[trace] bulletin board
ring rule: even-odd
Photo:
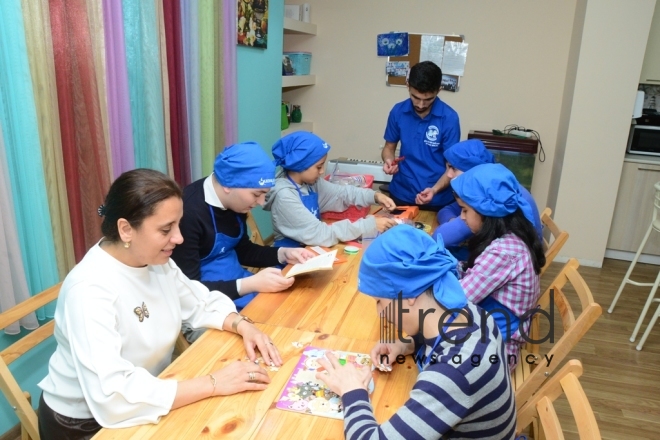
[[[387,61],[405,61],[409,62],[409,67],[411,68],[420,61],[421,45],[422,35],[436,35],[443,36],[445,42],[449,41],[464,42],[464,36],[460,35],[432,34],[417,34],[409,33],[409,53],[405,56],[390,56]],[[386,84],[389,86],[406,86],[406,77],[386,75]]]

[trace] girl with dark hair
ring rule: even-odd
[[[175,182],[160,172],[146,169],[125,172],[113,183],[99,212],[104,218],[102,229],[104,236],[66,277],[61,289],[55,313],[55,338],[58,346],[49,363],[49,373],[39,385],[43,391],[38,410],[40,439],[90,439],[101,427],[120,428],[156,422],[171,410],[212,396],[233,394],[248,390],[264,390],[270,381],[266,371],[253,362],[235,362],[208,375],[181,381],[157,377],[171,361],[174,345],[183,321],[196,328],[206,327],[235,332],[242,336],[248,357],[254,362],[257,348],[266,362],[275,365],[282,365],[280,354],[268,336],[255,327],[247,317],[237,314],[235,304],[226,296],[186,277],[170,258],[173,248],[183,240],[178,227],[183,211],[181,190]]]
[[[521,331],[529,334],[530,317],[521,318],[536,305],[540,295],[539,272],[545,261],[543,249],[533,224],[534,219],[532,208],[521,194],[520,185],[512,173],[501,164],[485,164],[476,166],[452,180],[451,184],[461,209],[461,217],[474,235],[468,242],[469,255],[467,261],[459,263],[460,281],[468,298],[493,316],[506,343],[507,362],[512,370],[516,365],[521,345],[524,341]]]

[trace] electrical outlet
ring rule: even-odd
[[[531,137],[532,133],[530,132],[523,131],[519,130],[511,130],[510,129],[509,134],[519,136],[528,138]]]

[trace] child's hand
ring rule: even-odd
[[[264,268],[254,275],[242,279],[241,288],[241,293],[255,292],[279,292],[288,288],[293,284],[295,280],[293,277],[289,278],[285,278],[282,274],[280,269],[270,268]]]
[[[291,264],[303,263],[311,258],[315,257],[317,255],[310,250],[303,248],[287,248],[283,247],[278,250],[278,259],[281,264],[285,262]]]
[[[408,347],[399,341],[395,343],[379,343],[375,345],[370,354],[372,362],[380,371],[388,372],[392,370],[392,366],[396,361],[397,357],[403,355],[404,357],[407,353]]]
[[[316,374],[316,379],[323,381],[331,390],[340,396],[350,391],[357,389],[367,389],[372,378],[371,367],[367,366],[359,369],[351,363],[342,366],[331,352],[326,352],[327,359],[319,359],[318,362],[326,371]]]
[[[384,217],[375,217],[377,230],[381,233],[398,224],[396,220],[392,218]]]
[[[389,197],[382,193],[381,193],[376,192],[374,196],[375,202],[390,211],[394,210],[396,207],[396,205],[393,200]]]

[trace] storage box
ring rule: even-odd
[[[311,60],[312,54],[309,52],[284,52],[284,56],[289,58],[294,71],[293,75],[310,75]]]
[[[303,9],[301,5],[285,5],[285,17],[288,18],[295,20],[302,21],[303,16],[302,11],[303,13]]]
[[[362,208],[358,208],[354,206],[350,206],[347,210],[340,212],[334,212],[330,211],[321,213],[321,218],[325,220],[342,220],[347,219],[353,222],[362,218],[364,218],[369,214],[370,208],[369,206]],[[372,188],[374,176],[366,174],[364,174],[365,182],[361,187],[364,188]],[[349,177],[354,176],[358,176],[358,174],[349,174],[341,173],[341,175]],[[331,175],[325,176],[325,180],[330,180]]]

